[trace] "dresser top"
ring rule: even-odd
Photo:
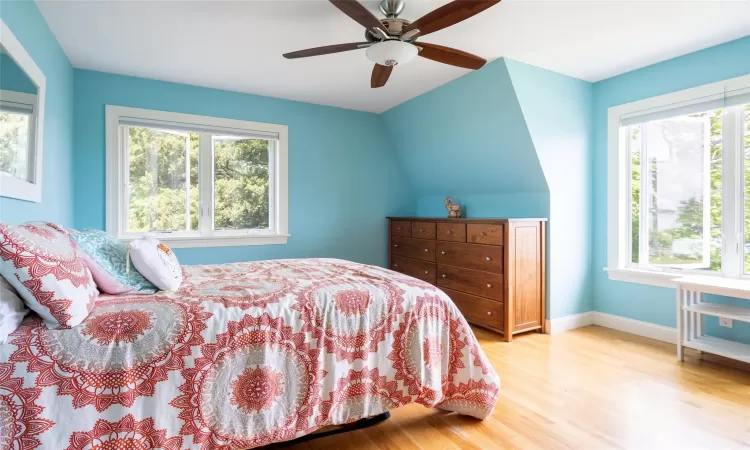
[[[527,222],[532,221],[537,222],[541,221],[543,222],[548,220],[545,218],[452,218],[440,217],[442,218],[434,217],[404,217],[388,216],[387,219],[392,220],[424,221],[446,222],[461,223],[496,223],[519,222]]]

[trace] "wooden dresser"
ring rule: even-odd
[[[506,341],[511,341],[514,334],[532,330],[545,331],[545,219],[466,219],[389,217],[389,268],[436,285],[450,297],[470,323],[502,333]]]

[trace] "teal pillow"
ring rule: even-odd
[[[128,258],[126,245],[99,230],[86,229],[82,231],[74,231],[70,234],[82,251],[81,255],[89,268],[100,291],[110,294],[120,294],[134,292],[147,294],[156,292],[157,288],[137,271]]]

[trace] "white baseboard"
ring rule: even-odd
[[[617,330],[661,341],[675,344],[677,341],[677,332],[676,328],[667,327],[646,322],[600,312],[588,312],[584,313],[566,316],[546,321],[546,329],[548,334],[557,334],[574,329],[591,325],[596,325]]]
[[[646,322],[600,312],[594,312],[594,324],[600,326],[615,329],[629,333],[673,344],[677,343],[677,329]]]
[[[587,312],[578,314],[566,316],[546,321],[546,330],[548,334],[557,334],[574,329],[594,324],[594,312]]]

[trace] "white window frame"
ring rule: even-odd
[[[0,19],[0,43],[20,68],[37,87],[37,95],[12,91],[0,91],[0,99],[32,106],[33,113],[30,124],[29,147],[29,163],[31,180],[22,180],[6,174],[0,174],[0,196],[33,202],[42,202],[42,161],[44,116],[44,110],[46,95],[46,77],[6,24]]]
[[[127,136],[120,132],[121,119],[163,122],[186,125],[186,129],[197,126],[209,129],[227,130],[227,134],[248,134],[269,133],[278,135],[275,149],[270,150],[269,171],[274,175],[269,178],[269,197],[270,207],[269,228],[265,230],[213,230],[213,153],[204,151],[199,154],[200,200],[199,210],[201,215],[199,231],[156,233],[159,239],[175,248],[236,246],[286,244],[289,236],[288,231],[288,126],[281,125],[127,107],[112,105],[106,105],[106,150],[107,204],[106,229],[107,233],[126,242],[142,236],[147,233],[126,233],[126,207],[128,203],[128,153],[122,150],[127,148]],[[212,148],[211,133],[200,133],[201,148]]]
[[[621,131],[622,119],[648,115],[706,102],[723,102],[730,94],[747,96],[750,91],[750,75],[740,77],[608,108],[608,218],[607,271],[609,279],[666,287],[674,287],[673,279],[693,273],[732,278],[746,278],[741,267],[744,256],[744,211],[742,199],[736,196],[742,195],[744,184],[743,141],[735,138],[741,135],[743,117],[737,107],[726,110],[723,119],[722,149],[724,161],[734,161],[734,164],[723,164],[722,183],[722,244],[722,273],[703,270],[662,267],[637,267],[630,262],[631,244],[631,224],[630,220],[631,190],[630,156],[627,133]],[[730,205],[738,205],[740,210],[734,210]]]

